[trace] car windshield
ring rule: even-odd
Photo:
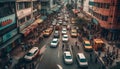
[[[33,53],[30,53],[30,52],[25,55],[29,56],[33,56]]]
[[[90,44],[88,43],[86,43],[85,46],[90,46]]]
[[[66,59],[72,59],[72,57],[70,56],[65,56]]]
[[[57,41],[52,41],[52,43],[57,43]]]
[[[80,59],[80,62],[86,62],[86,59]]]
[[[69,38],[66,36],[64,36],[64,38]]]

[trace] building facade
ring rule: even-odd
[[[17,25],[17,18],[16,14],[15,1],[13,0],[8,0],[10,1],[5,0],[4,1],[0,1],[0,10],[3,10],[1,11],[0,12],[0,56],[3,56],[9,52],[22,41],[21,40],[20,38],[22,36],[18,34],[19,32]]]
[[[22,41],[24,40],[23,36],[26,37],[35,27],[36,29],[37,23],[33,22],[38,18],[38,16],[41,14],[39,13],[41,8],[40,3],[38,0],[6,0],[2,1],[4,0],[0,1],[0,10],[3,10],[1,11],[0,12],[0,33],[1,31],[0,36],[0,56],[3,56],[10,52],[11,50],[17,46],[19,46]]]
[[[120,38],[119,34],[120,36],[120,14],[119,13],[120,9],[119,4],[120,6],[120,0],[95,0],[93,1],[89,1],[89,5],[90,5],[93,7],[89,9],[89,12],[92,14],[93,18],[92,20],[94,23],[98,23],[102,29],[101,33],[101,37],[102,36],[109,40],[119,40]]]

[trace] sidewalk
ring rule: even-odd
[[[24,58],[24,56],[29,50],[28,48],[26,51],[22,50],[22,45],[18,45],[20,46],[16,46],[10,53],[11,58],[12,56],[12,64],[8,65],[8,67],[9,69],[13,69],[14,67],[19,61],[23,56]],[[3,69],[4,66],[8,64],[8,62],[7,58],[3,58],[5,59],[0,61],[2,61],[2,66],[3,64],[2,69]],[[37,38],[31,41],[35,44],[32,46],[40,46],[38,45],[39,43],[38,42],[39,38]],[[42,34],[38,36],[39,37],[41,37]],[[42,40],[41,39],[41,41],[42,41]],[[1,69],[1,66],[0,68]]]
[[[112,64],[108,64],[107,66],[106,62],[107,63],[105,59],[102,57],[105,57],[106,52],[102,52],[100,56],[99,55],[99,59],[106,67],[106,69],[108,69],[112,67],[118,65],[115,63],[120,62],[120,49],[114,46],[115,48],[115,53],[117,49],[119,50],[118,53],[118,58],[113,59],[113,60]],[[109,52],[111,52],[112,54],[113,50],[113,46],[112,46],[103,38],[102,38],[105,44],[106,48],[106,50],[107,50],[109,46]],[[95,51],[95,54],[98,55],[98,52]],[[115,54],[114,53],[114,55],[115,55]],[[109,63],[110,63],[110,62],[109,61]]]

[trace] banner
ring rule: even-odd
[[[0,19],[0,30],[4,29],[10,26],[15,23],[16,23],[15,14],[14,14],[1,18]]]

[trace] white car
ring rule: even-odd
[[[62,24],[62,20],[59,20],[58,23],[61,24]]]
[[[78,62],[80,67],[88,67],[88,63],[84,54],[82,53],[77,53],[76,58],[77,56],[77,60]]]
[[[63,35],[62,40],[64,42],[68,42],[68,35]]]
[[[57,47],[59,43],[58,38],[54,38],[51,42],[50,46],[53,47]]]
[[[64,62],[67,64],[72,64],[73,63],[73,59],[72,55],[70,51],[64,51]]]
[[[39,53],[40,51],[38,47],[33,47],[24,57],[26,60],[30,61],[34,59],[38,54],[39,56]]]
[[[63,22],[63,25],[66,26],[67,24],[67,22]]]

